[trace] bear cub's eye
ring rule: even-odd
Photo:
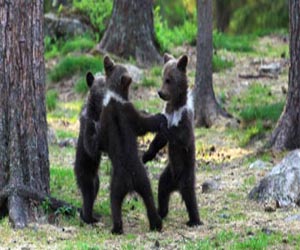
[[[164,81],[168,84],[170,84],[170,79],[168,78]]]

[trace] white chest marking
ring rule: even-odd
[[[192,118],[194,113],[193,103],[193,99],[191,91],[188,92],[187,104],[186,104],[178,109],[179,110],[176,110],[171,113],[167,113],[166,110],[166,105],[163,112],[163,113],[166,118],[168,122],[168,128],[175,126],[177,127],[182,119],[183,113],[186,111],[192,114]]]
[[[111,99],[112,99],[122,104],[126,103],[128,101],[126,100],[116,93],[112,91],[108,90],[107,90],[103,99],[103,103],[102,103],[104,107],[108,105]]]

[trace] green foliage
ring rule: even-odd
[[[213,35],[213,45],[214,49],[222,49],[235,52],[249,52],[253,51],[253,49],[252,45],[255,40],[254,36],[246,35],[235,35],[235,36],[222,33],[218,32],[214,32]]]
[[[136,100],[135,99],[134,104],[138,110],[143,110],[150,113],[156,113],[161,111],[162,110],[163,102],[158,98],[153,98],[146,102],[143,100]]]
[[[51,111],[55,109],[57,105],[58,94],[56,90],[48,90],[46,94],[46,106],[48,111]]]
[[[240,116],[243,120],[244,121],[248,123],[252,121],[259,120],[270,120],[274,122],[276,122],[282,112],[284,105],[283,101],[278,103],[275,103],[269,104],[262,106],[250,106],[246,107],[240,112]]]
[[[97,72],[102,71],[103,67],[103,63],[101,58],[89,56],[81,55],[79,56],[68,56],[62,59],[51,71],[49,75],[50,79],[52,82],[56,82],[68,77],[70,77],[77,73],[87,73],[85,72],[90,71]]]
[[[74,207],[68,206],[61,206],[63,207],[59,207],[55,212],[55,214],[56,216],[61,215],[67,215],[73,217],[76,215],[76,209],[72,208]]]
[[[184,44],[184,43],[194,45],[196,44],[197,29],[197,25],[195,21],[186,20],[182,25],[173,27],[174,28],[170,28],[165,20],[163,20],[160,14],[160,10],[159,6],[155,8],[154,15],[154,22],[155,32],[156,38],[160,46],[161,51],[169,51],[172,47]]]
[[[68,41],[65,43],[63,45],[60,51],[63,55],[65,55],[69,53],[74,51],[85,52],[91,49],[95,46],[95,42],[88,37],[77,37],[79,38],[75,38],[72,40]]]
[[[86,94],[88,91],[88,87],[86,83],[86,79],[83,77],[81,77],[75,84],[74,88],[75,92],[79,93],[80,94]]]
[[[77,137],[77,133],[72,131],[57,129],[56,131],[56,135],[59,140],[64,139],[71,138],[75,138]]]
[[[233,61],[230,61],[225,59],[221,57],[216,55],[217,56],[213,56],[213,62],[212,60],[213,68],[213,72],[219,72],[226,69],[232,68],[234,65]]]
[[[86,35],[79,37],[75,37],[70,40],[65,41],[53,39],[47,36],[46,36],[44,40],[45,48],[45,59],[48,60],[57,57],[61,55],[65,55],[71,52],[86,52],[94,47],[96,43],[90,36]]]
[[[48,60],[52,58],[57,57],[59,55],[59,51],[56,41],[54,41],[48,36],[47,35],[44,39],[45,51],[45,59]]]
[[[100,35],[101,36],[104,32],[112,12],[113,2],[112,0],[100,0],[102,1],[94,0],[73,0],[73,7],[84,15],[88,17],[93,27],[99,31]]]
[[[196,1],[194,0],[156,0],[154,4],[155,4],[155,8],[159,7],[159,14],[163,17],[164,21],[165,19],[170,26],[170,27],[179,26],[183,24],[185,20],[189,19],[195,14],[196,6]]]
[[[234,113],[236,112],[241,119],[243,124],[244,130],[242,134],[238,136],[239,141],[241,146],[246,146],[253,138],[257,138],[263,136],[275,123],[278,120],[283,109],[284,104],[283,100],[274,100],[270,87],[264,86],[259,83],[255,83],[248,87],[248,90],[239,97],[234,97],[231,102],[230,112]]]
[[[233,99],[233,103],[235,103],[238,110],[239,108],[239,114],[241,118],[242,118],[244,122],[249,123],[258,120],[265,120],[277,121],[283,109],[283,102],[281,101],[274,102],[270,88],[262,85],[258,83],[253,83],[249,88],[243,95],[242,97]]]
[[[43,201],[42,202],[40,205],[40,206],[44,212],[45,214],[46,212],[46,214],[50,212],[50,207],[51,209],[50,204],[50,200],[48,197]]]
[[[145,77],[142,82],[141,85],[144,87],[158,87],[160,84],[160,80],[159,82],[156,78],[150,77]]]
[[[234,11],[230,24],[229,28],[231,32],[238,33],[248,33],[257,32],[257,30],[274,29],[282,28],[287,29],[288,27],[288,5],[286,0],[271,1],[267,0],[243,0],[244,4],[240,4],[239,8]]]

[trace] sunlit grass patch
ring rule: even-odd
[[[58,102],[57,107],[54,111],[50,112],[48,112],[47,117],[48,122],[51,123],[63,122],[64,123],[74,123],[78,121],[80,113],[84,100],[76,100],[78,101],[66,102]]]

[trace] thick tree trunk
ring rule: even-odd
[[[290,58],[289,81],[288,91],[286,103],[285,108],[271,136],[270,145],[276,150],[291,149],[300,148],[300,0],[289,0],[289,9],[290,15],[289,19],[290,27]]]
[[[231,0],[216,0],[216,12],[217,26],[217,30],[221,32],[225,32],[229,25],[231,14],[231,5],[230,7]]]
[[[153,15],[153,0],[115,0],[114,3],[112,16],[107,29],[98,47],[99,51],[112,53],[118,56],[128,59],[131,57],[135,59],[140,65],[147,66],[157,63],[161,63],[162,59],[156,47],[154,34]]]
[[[46,113],[44,96],[45,92],[45,77],[43,37],[43,0],[21,0],[17,1],[9,0],[0,0],[0,124],[0,211],[7,210],[11,221],[15,227],[22,228],[29,222],[34,220],[39,216],[32,194],[47,195],[49,191],[49,169],[48,154]]]
[[[219,105],[216,100],[213,88],[212,67],[213,46],[212,35],[213,18],[212,15],[212,0],[197,0],[198,25],[197,44],[197,58],[196,75],[194,95],[195,104],[195,110],[196,126],[210,127],[216,122],[220,115],[227,117],[230,117]]]

